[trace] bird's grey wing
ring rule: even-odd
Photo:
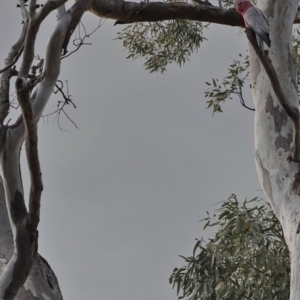
[[[246,21],[248,25],[256,34],[258,36],[270,47],[271,46],[271,42],[269,36],[269,25],[268,20],[266,16],[262,11],[255,7],[250,7],[252,8],[249,8],[246,14]]]
[[[246,14],[246,20],[250,28],[251,28],[258,34],[264,34],[269,33],[269,23],[267,18],[265,14],[259,9],[255,7],[250,7],[252,8],[249,8]]]

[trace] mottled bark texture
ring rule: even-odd
[[[262,51],[257,43],[257,39],[253,30],[247,27],[246,32],[249,41],[252,47],[264,68],[269,80],[275,95],[280,105],[286,113],[292,123],[293,129],[292,149],[292,153],[288,160],[289,161],[300,162],[300,116],[298,107],[297,107],[290,102],[290,99],[287,98],[280,83],[279,78],[271,60],[268,55],[268,51]],[[283,141],[281,136],[277,141],[277,145],[283,146],[284,139]],[[296,84],[294,88],[297,88]]]
[[[255,155],[258,175],[263,189],[283,227],[285,238],[290,251],[291,265],[291,300],[300,300],[300,236],[297,232],[300,216],[299,171],[299,164],[288,159],[293,154],[293,123],[287,112],[279,101],[270,82],[270,80],[251,45],[249,49],[252,81],[253,87],[252,91],[255,104]],[[270,38],[273,44],[269,50],[269,56],[276,72],[285,97],[289,102],[289,106],[298,112],[299,102],[294,63],[290,52],[293,21],[297,12],[299,1],[295,0],[278,1],[267,0],[258,2],[259,7],[267,13],[270,25]]]

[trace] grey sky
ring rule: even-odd
[[[63,118],[61,125],[71,133],[60,131],[53,117],[39,121],[39,146],[44,185],[40,227],[39,252],[46,258],[58,277],[65,300],[100,299],[145,300],[161,299],[168,300],[177,299],[175,290],[171,289],[168,279],[174,267],[182,266],[183,261],[178,255],[191,255],[194,239],[203,235],[203,225],[197,221],[205,217],[206,210],[212,211],[215,203],[227,198],[233,191],[240,199],[261,195],[255,170],[253,150],[253,113],[241,107],[237,100],[228,101],[224,106],[224,113],[212,116],[212,110],[206,110],[205,81],[224,76],[232,58],[237,58],[238,53],[245,53],[246,39],[237,28],[214,26],[204,34],[210,40],[204,42],[199,52],[183,67],[169,66],[166,74],[150,74],[143,68],[141,60],[126,60],[127,52],[123,50],[121,42],[112,40],[123,26],[113,27],[113,21],[107,21],[90,40],[94,45],[85,47],[63,62],[60,79],[69,81],[69,90],[78,109],[68,109],[69,114],[79,127],[79,131]],[[1,65],[9,47],[17,38],[21,18],[14,19],[18,12],[13,1],[5,1],[0,12],[0,23],[4,37],[0,46]],[[55,20],[54,15],[43,27],[44,33],[39,35],[37,53],[43,55],[45,44]],[[97,19],[87,12],[84,23],[91,29],[98,23]],[[54,96],[45,112],[52,112],[56,105]],[[28,178],[25,171],[24,185],[28,191]],[[246,101],[252,107],[251,97],[247,93]]]

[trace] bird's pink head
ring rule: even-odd
[[[254,6],[252,2],[248,0],[234,0],[234,3],[237,11],[243,15],[247,12],[248,9]]]

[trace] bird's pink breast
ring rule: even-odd
[[[248,9],[249,9],[254,6],[251,1],[246,1],[240,4],[241,5],[236,6],[236,9],[243,17],[245,24],[246,27],[249,27],[248,22],[247,24],[246,16]]]

